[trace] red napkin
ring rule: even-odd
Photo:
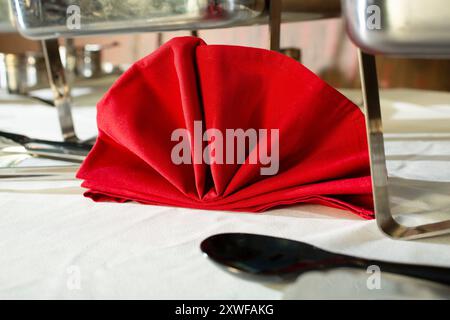
[[[182,37],[171,40],[153,53],[137,62],[118,79],[97,105],[98,140],[76,176],[84,181],[82,186],[89,189],[84,195],[96,201],[124,201],[131,200],[146,204],[179,206],[193,208],[259,212],[275,207],[301,203],[314,203],[349,210],[365,218],[373,218],[373,205],[364,117],[358,107],[299,63],[281,54],[263,49],[221,45],[206,45],[200,38]],[[219,133],[226,135],[227,129],[235,132],[239,129],[260,133],[256,145],[248,142],[244,151],[235,147],[231,149],[206,148],[220,137]],[[236,159],[239,152],[245,152],[246,163],[219,161],[233,150]],[[269,164],[260,160],[259,149],[273,156]],[[181,141],[188,141],[189,153],[176,152]],[[180,164],[174,163],[174,154],[190,160]],[[207,129],[210,140],[203,141],[201,136]],[[188,133],[188,140],[182,138],[174,132]],[[262,174],[262,168],[268,169],[272,164],[272,173]],[[200,125],[200,141],[196,134]],[[278,141],[278,158],[276,145],[273,141]],[[212,128],[218,135],[210,134]]]

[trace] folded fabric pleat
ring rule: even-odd
[[[254,48],[219,45],[206,45],[200,38],[183,37],[173,39],[148,56],[138,61],[119,78],[97,105],[98,140],[76,175],[85,182],[81,185],[89,190],[84,194],[96,201],[135,201],[146,204],[179,206],[193,208],[258,212],[275,207],[303,203],[313,203],[349,210],[365,218],[373,218],[373,205],[364,117],[358,107],[298,62],[276,52]],[[200,125],[202,134],[213,129],[224,134],[229,130],[254,130],[261,133],[255,145],[248,143],[244,163],[219,161],[207,164],[202,157],[204,151],[211,159],[225,159],[230,151],[236,156],[241,150],[225,148],[221,150],[210,148],[214,140],[196,140],[196,126]],[[188,132],[191,163],[174,163],[172,153],[177,141],[173,141],[172,134],[180,128]],[[268,166],[260,161],[255,163],[248,160],[260,157],[262,151],[273,156],[275,152],[273,128],[278,130],[278,153],[276,174],[262,175],[262,169]]]

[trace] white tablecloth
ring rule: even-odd
[[[219,299],[273,299],[297,297],[342,297],[365,298],[364,293],[351,290],[362,277],[324,277],[311,273],[300,278],[304,286],[270,286],[259,283],[244,281],[220,270],[204,257],[199,250],[199,243],[209,235],[225,232],[247,232],[271,235],[304,241],[332,251],[369,258],[409,263],[421,263],[450,267],[450,236],[408,242],[390,240],[380,233],[374,221],[363,220],[345,211],[314,205],[302,205],[269,211],[263,214],[250,214],[196,210],[135,204],[95,203],[83,197],[79,181],[0,181],[0,298],[51,298],[74,299],[82,298]],[[394,176],[392,190],[394,212],[412,212],[413,222],[450,216],[450,121],[450,94],[404,90],[393,90],[382,93],[386,129],[391,133],[386,136],[389,172]],[[0,130],[22,133],[35,137],[54,139],[59,133],[55,110],[23,99],[2,94],[0,98]],[[87,98],[74,110],[79,135],[86,138],[96,134],[94,103]],[[358,103],[358,92],[346,91]],[[402,292],[401,296],[415,295],[412,289]],[[422,214],[439,207],[438,214]],[[405,198],[414,197],[415,201],[406,205]],[[93,92],[91,100],[96,101],[98,93]],[[429,182],[438,180],[438,188]],[[418,138],[420,142],[416,145],[411,141]],[[331,278],[337,285],[329,286]],[[405,176],[414,182],[405,182]]]

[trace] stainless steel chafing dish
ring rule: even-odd
[[[112,32],[164,31],[215,28],[227,27],[260,23],[267,23],[268,19],[270,1],[262,0],[151,0],[144,1],[138,0],[12,0],[18,29],[25,37],[41,39],[62,36],[67,37]],[[289,21],[309,20],[340,15],[340,0],[283,0],[281,9],[283,20]],[[79,14],[80,28],[70,28],[67,24],[67,18],[70,13]]]
[[[342,0],[343,14],[346,20],[347,29],[351,38],[360,49],[359,53],[361,78],[363,92],[371,166],[371,171],[376,217],[379,228],[388,235],[394,238],[412,239],[450,233],[450,220],[414,226],[406,226],[398,222],[391,213],[382,123],[375,58],[376,54],[426,58],[431,57],[450,58],[450,9],[448,0]]]
[[[348,34],[355,43],[366,52],[374,54],[420,57],[450,57],[450,9],[449,2],[445,0],[343,0],[342,5],[343,14],[346,18]],[[375,22],[369,18],[379,19],[379,26]]]

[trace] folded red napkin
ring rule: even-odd
[[[261,49],[221,45],[206,45],[200,38],[182,37],[171,40],[153,53],[137,62],[119,78],[97,105],[98,140],[76,176],[84,181],[82,186],[88,189],[85,195],[96,201],[124,201],[131,200],[147,204],[179,206],[193,208],[258,212],[275,207],[299,203],[314,203],[349,210],[365,218],[373,218],[373,207],[364,117],[358,107],[299,63],[279,53]]]

